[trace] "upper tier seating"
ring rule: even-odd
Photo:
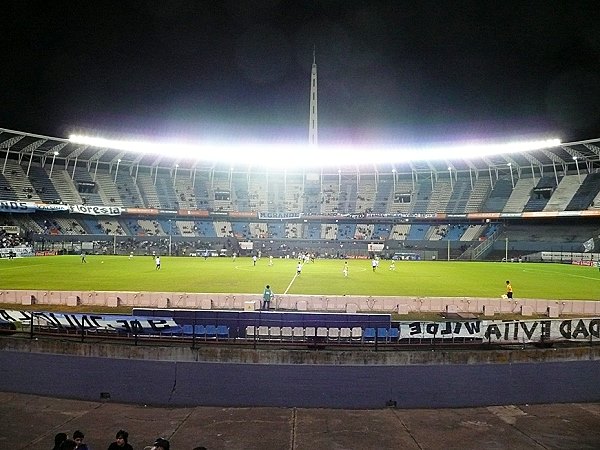
[[[483,211],[488,212],[500,212],[502,211],[512,192],[512,184],[511,179],[499,178],[496,182],[485,203],[483,206]]]
[[[564,176],[555,190],[552,196],[544,208],[544,211],[564,211],[576,193],[580,186],[580,178],[576,175],[568,175]]]
[[[226,212],[264,212],[308,215],[385,214],[462,214],[473,212],[519,213],[533,211],[576,211],[600,207],[600,174],[588,173],[589,167],[576,174],[570,168],[568,173],[552,174],[537,178],[524,171],[513,172],[514,178],[501,171],[488,172],[484,170],[454,173],[451,180],[446,172],[433,172],[421,169],[410,176],[406,174],[344,173],[312,173],[298,174],[253,172],[216,171],[138,167],[101,165],[72,159],[53,166],[52,177],[48,176],[48,163],[41,167],[41,161],[24,159],[20,164],[16,159],[7,158],[4,177],[0,177],[0,199],[38,202],[168,209],[195,209]],[[280,229],[275,234],[287,235],[291,230]],[[307,234],[305,229],[297,229],[297,234]]]
[[[595,197],[600,190],[600,173],[596,173],[594,174],[590,174],[586,176],[579,188],[565,209],[571,211],[576,211],[588,209],[594,200]]]

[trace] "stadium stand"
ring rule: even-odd
[[[557,182],[555,178],[551,176],[545,176],[540,178],[533,190],[527,203],[523,208],[523,212],[541,211],[545,207],[557,186]]]
[[[46,203],[53,203],[60,198],[60,195],[49,178],[44,168],[43,168],[37,164],[33,164],[29,166],[29,176],[32,185],[41,200]],[[0,182],[0,191],[3,187]]]
[[[465,207],[465,213],[480,211],[484,211],[485,210],[483,206],[488,196],[491,189],[489,180],[482,176],[473,182],[471,179],[472,190],[468,200]]]
[[[588,209],[591,205],[595,197],[600,190],[600,173],[586,175],[579,188],[565,209],[568,211],[578,211]]]
[[[482,210],[490,212],[498,212],[502,211],[511,194],[513,188],[510,179],[499,178],[496,182],[487,199],[484,204]]]
[[[581,185],[581,178],[577,175],[565,175],[560,181],[553,194],[544,208],[544,211],[564,211]]]
[[[521,178],[516,182],[515,186],[503,208],[503,212],[522,212],[529,200],[531,191],[534,185],[534,180],[531,178]]]
[[[446,211],[452,194],[452,185],[450,181],[440,180],[435,183],[433,188],[431,192],[430,198],[426,208],[426,213],[431,214],[438,212]]]
[[[116,183],[119,196],[121,200],[120,205],[116,197],[114,199],[110,204],[115,204],[116,206],[135,207],[140,208],[144,206],[144,202],[141,196],[140,190],[134,178],[129,173],[129,171],[122,170],[117,173],[117,179]]]
[[[385,257],[408,248],[428,255],[448,251],[444,246],[447,241],[461,243],[451,250],[464,254],[479,247],[498,252],[504,240],[509,239],[515,252],[562,242],[565,248],[581,251],[582,243],[599,234],[582,218],[576,225],[585,231],[563,237],[551,237],[549,232],[558,232],[542,219],[561,213],[560,224],[586,212],[594,215],[600,208],[600,176],[596,146],[586,143],[569,144],[546,151],[452,162],[415,162],[394,167],[356,167],[302,172],[298,170],[278,171],[244,170],[182,161],[178,164],[163,157],[129,154],[108,149],[74,148],[67,142],[48,137],[38,148],[35,136],[0,129],[0,142],[11,142],[11,150],[6,152],[0,177],[0,201],[6,205],[3,223],[20,227],[36,246],[46,246],[53,242],[105,242],[106,236],[119,237],[108,246],[124,250],[139,246],[140,251],[165,247],[160,239],[170,236],[177,251],[194,251],[198,246],[219,249],[224,245],[236,246],[239,240],[252,240],[269,252],[280,253],[310,249],[344,257],[349,250],[339,251],[339,241],[352,241],[352,256],[369,257],[367,246],[370,242],[385,242]],[[53,205],[23,214],[12,214],[9,209],[19,207],[16,201],[32,205]],[[62,150],[54,162],[53,149],[60,145]],[[528,225],[535,231],[528,233],[520,229]],[[106,207],[116,208],[108,216]]]

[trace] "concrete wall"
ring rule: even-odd
[[[411,312],[460,312],[483,313],[489,316],[499,313],[514,313],[526,315],[537,314],[548,314],[552,317],[557,317],[562,314],[577,315],[600,315],[600,302],[575,300],[560,301],[541,299],[515,299],[511,301],[499,298],[449,297],[406,297],[286,295],[278,294],[272,304],[273,308],[286,310],[336,312],[393,312],[403,314]],[[97,291],[48,291],[26,290],[0,290],[0,303],[20,305],[41,305],[59,305],[72,306],[81,305],[114,307],[118,306],[164,308],[229,309],[243,310],[248,302],[253,302],[258,310],[261,295],[255,294],[208,294],[173,292],[119,292]]]
[[[185,347],[136,347],[114,344],[96,344],[10,338],[1,338],[0,343],[0,390],[97,401],[108,394],[113,401],[155,405],[190,406],[260,406],[358,408],[382,408],[391,403],[402,408],[458,407],[511,404],[600,401],[600,384],[596,381],[600,367],[600,348],[499,350],[487,351],[381,352],[262,351],[211,347],[195,350]]]

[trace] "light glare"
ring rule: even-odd
[[[255,142],[245,143],[205,142],[198,144],[190,144],[115,140],[79,135],[72,135],[68,138],[73,143],[138,153],[167,155],[173,158],[188,158],[205,161],[224,163],[230,165],[263,165],[275,168],[296,167],[323,167],[328,166],[403,163],[413,161],[470,159],[478,157],[515,153],[556,147],[560,145],[560,140],[556,139],[489,144],[477,143],[440,147],[403,148],[370,146],[366,147],[334,146],[315,146],[285,143],[263,143]]]

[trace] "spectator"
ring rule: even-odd
[[[63,441],[60,446],[60,450],[75,450],[77,447],[77,442],[73,440],[69,439],[67,439]]]
[[[84,442],[84,434],[80,430],[76,430],[73,434],[73,440],[75,441],[77,450],[89,450],[88,446]]]
[[[119,430],[116,434],[116,438],[115,442],[111,443],[107,450],[133,450],[133,448],[128,442],[128,432],[124,430]]]
[[[56,434],[54,440],[54,445],[53,450],[60,450],[61,446],[62,443],[67,440],[67,434],[63,432]]]
[[[170,450],[170,446],[169,441],[163,438],[157,438],[155,442],[152,450]]]

